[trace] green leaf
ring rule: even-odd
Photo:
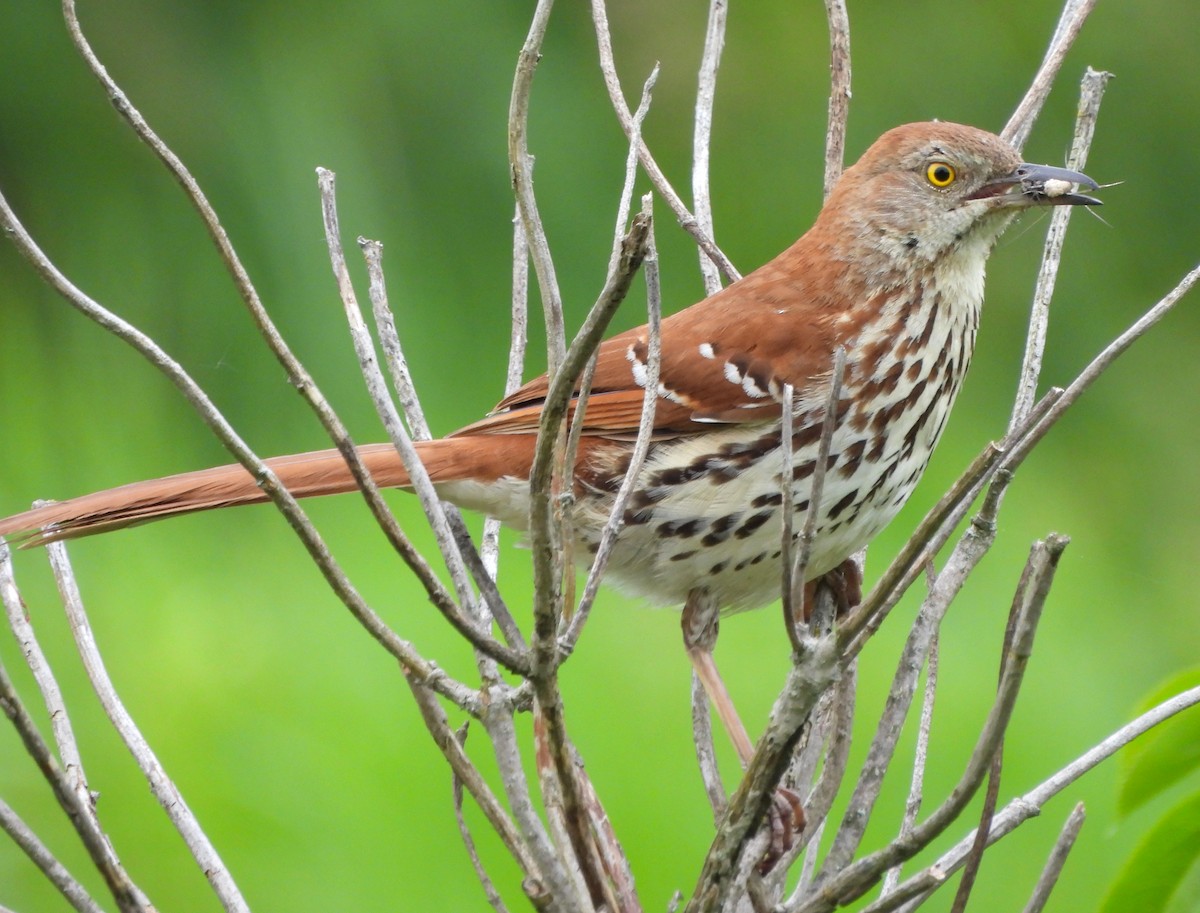
[[[1118,799],[1118,812],[1127,815],[1200,768],[1200,713],[1193,708],[1180,714],[1137,739],[1122,753],[1121,776]],[[1145,712],[1165,700],[1200,683],[1200,667],[1175,675],[1146,698],[1137,712]]]
[[[1200,857],[1200,793],[1188,798],[1167,813],[1141,841],[1112,884],[1101,908],[1101,913],[1159,913],[1169,908],[1174,911],[1200,911],[1200,900],[1181,896],[1179,889]]]

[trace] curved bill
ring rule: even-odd
[[[1085,174],[1060,167],[1038,164],[1022,163],[1011,173],[987,183],[972,195],[971,199],[996,198],[1005,205],[1078,205],[1095,206],[1102,205],[1102,200],[1077,192],[1080,186],[1090,189],[1099,189],[1100,185]]]

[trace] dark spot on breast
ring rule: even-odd
[[[735,535],[738,539],[743,539],[747,538],[771,519],[776,513],[772,510],[767,510],[751,516],[736,530]]]
[[[872,418],[871,425],[877,431],[882,432],[890,423],[904,412],[908,408],[909,403],[903,399],[893,402],[892,404],[877,411]]]
[[[701,544],[705,546],[711,546],[719,544],[728,539],[741,514],[737,513],[724,516],[712,522],[710,532],[701,539]]]
[[[728,562],[724,561],[721,561],[711,566],[709,573],[712,575],[719,575],[725,568]]]
[[[661,470],[653,475],[650,481],[651,487],[670,487],[685,484],[694,480],[704,474],[706,467],[698,466],[694,461],[691,465],[684,467],[674,467]]]
[[[830,519],[836,518],[844,511],[853,504],[858,494],[857,489],[849,493],[841,499],[829,510],[828,515]]]
[[[777,430],[750,441],[726,443],[720,447],[718,453],[723,457],[731,461],[738,467],[744,469],[775,449],[779,447],[781,439],[781,432]]]
[[[867,443],[865,439],[858,439],[841,453],[838,466],[839,475],[849,478],[860,466]]]
[[[739,469],[733,466],[726,464],[716,464],[710,470],[708,477],[710,483],[716,485],[730,481],[738,477],[739,473]]]
[[[706,523],[703,519],[695,519],[666,521],[658,526],[657,531],[658,535],[664,537],[670,537],[689,538],[695,535]]]
[[[778,505],[782,503],[782,494],[778,490],[755,497],[751,502],[751,506],[755,508],[763,507],[771,505]]]
[[[934,327],[940,316],[939,314],[940,294],[934,296],[935,297],[925,326],[917,341],[917,349],[924,349],[928,344],[932,336]]]
[[[923,359],[918,358],[908,365],[907,376],[909,380],[915,380],[920,376],[923,365]]]
[[[687,551],[679,552],[671,556],[670,561],[683,561],[688,560],[696,554],[696,550],[689,550]]]
[[[918,246],[919,242],[918,238],[914,236],[910,236],[904,241],[904,246],[909,249],[914,249]]]
[[[645,524],[653,518],[654,509],[644,509],[636,510],[631,508],[626,510],[623,516],[623,521],[625,525],[629,526]]]

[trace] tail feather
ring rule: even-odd
[[[13,537],[25,547],[122,528],[171,516],[233,506],[264,502],[268,499],[251,474],[238,463],[130,484],[37,508],[0,520],[0,536]],[[301,498],[355,491],[356,484],[340,452],[331,449],[268,459],[267,463],[293,495]],[[496,463],[494,450],[511,451],[515,436],[499,448],[480,447],[481,438],[461,437],[418,443],[418,452],[435,482],[453,481],[490,471],[487,462]],[[408,487],[410,479],[393,447],[389,443],[360,446],[357,451],[380,487]],[[493,477],[501,473],[498,468],[492,470]],[[488,449],[494,458],[486,459]]]

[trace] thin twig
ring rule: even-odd
[[[825,152],[824,197],[828,197],[841,174],[843,168],[851,91],[851,67],[849,19],[845,0],[824,0],[830,37],[830,68],[831,80]]]
[[[80,913],[103,913],[103,909],[88,893],[85,887],[77,881],[32,830],[7,803],[0,799],[0,827],[37,867],[70,905]]]
[[[510,101],[508,135],[510,175],[521,220],[540,289],[545,320],[548,356],[548,374],[553,377],[565,356],[566,347],[562,302],[552,258],[534,193],[532,179],[533,159],[528,150],[528,108],[534,73],[541,56],[541,48],[554,0],[539,0],[524,44],[519,54]]]
[[[698,675],[693,671],[691,678],[691,709],[693,740],[702,781],[714,818],[714,823],[719,825],[726,808],[727,796],[720,774],[713,737],[712,718],[707,693]]]
[[[1165,296],[1147,311],[1124,332],[1105,347],[1054,400],[1017,440],[1002,460],[1001,467],[1007,471],[1014,471],[1050,429],[1110,365],[1137,340],[1169,313],[1174,307],[1200,280],[1200,265],[1192,270]]]
[[[611,270],[602,293],[566,353],[557,372],[551,377],[540,420],[536,449],[530,475],[530,547],[533,559],[534,597],[534,621],[531,648],[533,667],[531,676],[538,713],[545,722],[546,747],[561,790],[563,816],[576,860],[580,863],[593,904],[602,903],[605,886],[602,875],[592,863],[583,798],[566,731],[561,696],[557,683],[559,606],[561,575],[555,543],[554,502],[550,497],[564,419],[580,372],[599,344],[608,324],[627,291],[645,253],[650,220],[641,215],[635,217],[622,246],[622,254],[615,270]]]
[[[495,618],[510,648],[524,648],[524,640],[495,583],[495,565],[489,567],[477,550],[458,508],[441,501],[428,483],[428,474],[422,465],[416,476],[409,470],[410,477],[421,480],[415,487],[428,518],[433,510],[443,518],[457,548],[451,551],[443,551],[444,558],[453,575],[460,598],[460,605],[477,618],[479,631],[487,631],[490,618]],[[359,237],[358,243],[363,253],[369,277],[369,295],[380,344],[389,367],[396,395],[414,440],[428,440],[432,437],[405,358],[388,298],[382,263],[382,243]],[[402,459],[411,460],[414,466],[420,462],[411,443],[406,443],[403,427],[391,406],[381,376],[368,382],[377,411]],[[480,593],[481,604],[477,605],[455,569],[463,561]],[[364,336],[363,342],[355,342],[356,351],[369,342],[364,327],[356,331]],[[441,532],[435,527],[441,548]],[[353,302],[353,290],[351,286],[349,302]],[[467,635],[474,645],[473,636]]]
[[[640,160],[654,187],[675,215],[684,231],[691,235],[701,249],[717,267],[728,283],[740,279],[740,274],[725,255],[701,228],[699,223],[666,178],[645,143],[641,141],[638,146]],[[611,39],[604,0],[592,0],[593,21],[596,31],[602,75],[620,125],[628,137],[632,134],[632,114],[623,96],[615,66]]]
[[[42,696],[58,755],[72,788],[83,803],[91,803],[91,797],[79,747],[61,689],[53,670],[38,640],[30,617],[17,589],[7,544],[0,542],[0,598],[3,602],[9,626],[21,651],[24,660]]]
[[[530,546],[533,558],[535,624],[534,637],[535,666],[544,670],[555,663],[554,639],[557,623],[554,614],[558,581],[555,566],[552,503],[545,493],[549,491],[554,464],[555,439],[568,410],[568,405],[575,388],[575,380],[600,342],[611,318],[628,291],[634,275],[645,256],[650,220],[644,215],[635,217],[622,244],[622,253],[615,270],[611,272],[599,297],[567,352],[560,370],[550,381],[540,420],[537,447],[530,476],[532,502],[530,517]]]
[[[521,868],[525,880],[533,882],[526,891],[537,893],[541,885],[538,866],[500,803],[464,750],[463,742],[450,727],[444,711],[431,691],[406,676],[417,706],[434,740],[453,772],[456,790],[460,791],[465,786],[506,848]],[[469,835],[464,835],[464,840],[469,840]],[[486,882],[486,875],[480,878]]]
[[[652,440],[657,403],[659,398],[659,378],[661,362],[661,291],[652,223],[647,238],[647,251],[643,264],[647,293],[647,355],[643,403],[637,435],[630,455],[629,466],[614,498],[612,507],[601,534],[596,553],[586,581],[583,595],[562,645],[565,650],[573,650],[591,610],[620,532],[624,525],[627,506],[637,483]],[[652,219],[652,198],[648,193],[643,199],[642,216]]]
[[[699,73],[693,137],[692,191],[695,216],[699,229],[709,238],[715,237],[710,187],[710,156],[713,110],[716,92],[717,75],[724,43],[729,0],[711,0]],[[704,252],[699,253],[699,267],[707,295],[715,294],[721,287],[720,272],[715,263]]]
[[[917,736],[910,787],[899,831],[901,837],[911,832],[920,810],[924,793],[924,777],[927,764],[929,740],[932,727],[932,718],[938,679],[939,645],[938,636],[935,630],[931,638],[926,666],[926,681]],[[901,867],[897,866],[887,871],[881,887],[881,897],[893,892],[899,883]]]
[[[442,503],[391,398],[351,281],[341,242],[335,193],[336,175],[327,169],[317,168],[323,221],[330,259],[364,384],[380,419],[409,476],[410,483],[419,500],[455,587],[457,600],[434,600],[436,606],[455,629],[475,647],[515,672],[527,671],[530,664],[524,655],[498,642],[464,612],[463,607],[474,605],[474,596],[466,563]],[[370,475],[363,466],[363,477],[355,479],[375,519],[396,551],[407,561],[418,553],[395,519]],[[372,287],[381,301],[383,310],[387,310],[381,270],[373,276]],[[487,575],[482,573],[485,594],[498,592],[486,588]],[[508,614],[502,604],[492,610]],[[415,400],[415,391],[409,389],[409,401]],[[393,339],[393,347],[399,352],[399,340]]]
[[[784,382],[780,394],[781,412],[780,443],[780,494],[782,506],[780,532],[781,605],[785,629],[792,647],[793,656],[800,657],[802,648],[798,627],[803,618],[803,581],[800,581],[799,594],[794,583],[794,564],[792,551],[795,544],[794,523],[794,449],[795,391],[792,383]],[[798,597],[801,601],[801,611],[797,612],[796,601]],[[810,502],[809,516],[813,515]]]
[[[510,349],[503,395],[508,397],[519,388],[522,382],[528,337],[528,277],[529,255],[525,232],[517,209],[513,219],[513,246]],[[494,580],[498,572],[500,521],[489,516],[485,520],[479,549],[481,560]],[[514,622],[511,633],[502,619],[498,619],[511,644],[520,642],[512,638],[519,633]]]
[[[988,843],[994,843],[1011,833],[1027,820],[1040,814],[1047,802],[1132,741],[1178,713],[1200,704],[1200,685],[1164,701],[1119,729],[1028,792],[1012,800],[994,817]],[[918,900],[902,909],[908,913],[961,866],[974,841],[973,830],[935,861],[931,866],[911,877],[905,884],[914,883],[922,889],[913,895]]]
[[[72,284],[41,251],[13,213],[6,200],[0,194],[0,224],[35,270],[76,309],[133,347],[175,385],[226,449],[254,476],[260,487],[287,519],[331,588],[372,636],[419,677],[466,709],[477,705],[472,693],[424,660],[413,647],[392,632],[357,593],[293,497],[283,489],[274,473],[250,450],[195,382],[151,339],[92,300]],[[111,78],[90,47],[78,23],[73,0],[63,0],[63,11],[72,41],[122,117],[165,164],[197,210],[260,331],[295,386],[302,392],[340,448],[345,445],[345,432],[310,377],[286,345],[266,313],[249,278],[210,204],[186,167],[151,129],[145,120]]]
[[[231,874],[175,784],[167,775],[160,761],[121,700],[106,669],[87,616],[64,543],[58,542],[48,545],[48,557],[80,657],[96,695],[114,728],[133,756],[151,791],[178,832],[216,895],[227,911],[248,912],[250,908],[234,882]]]
[[[508,913],[507,908],[482,862],[478,849],[465,818],[463,806],[464,793],[462,781],[456,774],[452,774],[452,800],[454,812],[460,835],[477,878],[480,882],[490,906],[499,913]],[[455,734],[461,741],[465,739],[467,728],[465,723]]]
[[[646,249],[643,264],[648,291],[648,355],[646,367],[645,392],[638,431],[625,475],[615,497],[599,539],[582,595],[559,642],[565,658],[573,649],[589,616],[618,536],[624,525],[626,508],[649,449],[656,406],[659,396],[659,370],[661,359],[661,290],[658,278],[657,254],[654,245],[651,194],[645,194],[639,216],[647,222]],[[656,65],[644,84],[641,100],[634,118],[634,129],[626,160],[626,169],[609,266],[610,273],[619,269],[637,168],[636,150],[642,124],[648,112],[659,70]],[[590,359],[577,396],[566,465],[574,465],[579,439],[583,432],[586,401],[597,362],[598,347]]]
[[[1024,147],[1045,101],[1049,94],[1065,56],[1095,5],[1095,0],[1067,0],[1041,65],[1029,89],[1000,134],[1019,151]]]
[[[1056,206],[1051,217],[1034,294],[1025,351],[1010,423],[1010,430],[1028,415],[1034,405],[1046,339],[1050,309],[1066,231],[1074,206]],[[1081,93],[1073,143],[1066,166],[1075,171],[1084,171],[1095,128],[1096,120],[1106,84],[1111,74],[1094,70],[1089,67],[1081,83]]]
[[[1056,884],[1070,852],[1086,818],[1085,805],[1081,802],[1076,804],[1066,821],[1049,856],[1029,901],[1022,913],[1041,913]]]
[[[485,559],[473,541],[458,508],[437,498],[424,469],[411,444],[405,442],[403,427],[396,418],[386,394],[380,399],[384,386],[380,377],[374,384],[377,410],[412,479],[427,517],[442,516],[457,548],[442,553],[454,577],[463,608],[476,618],[479,631],[486,631],[494,617],[510,648],[523,649],[525,641],[495,582],[498,559],[498,523],[485,524],[483,541],[490,550],[491,559]],[[369,293],[380,345],[388,363],[396,395],[415,440],[428,440],[432,437],[405,358],[388,298],[382,263],[382,243],[359,237],[358,241],[366,263],[369,279]],[[508,393],[518,386],[524,354],[525,329],[523,308],[513,315],[514,349],[510,357]],[[480,600],[473,600],[455,568],[463,561],[480,593]],[[477,648],[487,652],[489,647],[476,642],[476,635],[470,632],[467,637]],[[442,544],[440,526],[434,525],[440,548]],[[458,627],[456,610],[450,620]],[[515,370],[510,362],[516,358]]]
[[[847,354],[844,346],[839,346],[834,354],[830,378],[830,388],[823,418],[817,455],[810,486],[809,502],[804,526],[799,538],[799,547],[793,560],[790,554],[791,541],[782,542],[782,557],[783,577],[782,586],[784,619],[794,652],[798,656],[802,656],[807,647],[800,636],[798,623],[804,619],[797,617],[795,610],[797,603],[803,605],[803,590],[807,575],[808,565],[816,534],[816,525],[820,513],[825,478],[828,467],[833,434],[841,414],[841,393]],[[791,459],[784,463],[782,476],[790,486],[784,501],[783,516],[791,516],[794,496],[790,488],[794,478]]]
[[[0,710],[12,723],[27,752],[34,761],[81,840],[93,864],[102,877],[122,913],[143,913],[152,909],[152,905],[143,892],[131,880],[121,864],[112,845],[100,827],[93,800],[86,783],[82,781],[80,767],[68,773],[55,759],[4,668],[0,663]],[[17,615],[24,616],[24,605],[16,585],[8,545],[0,541],[0,597],[10,619]]]
[[[1052,535],[1034,544],[1023,579],[1029,583],[1019,593],[1018,620],[1000,688],[960,780],[943,803],[906,835],[896,838],[883,848],[860,858],[840,871],[821,878],[816,889],[798,905],[785,908],[788,913],[826,913],[859,897],[880,879],[885,871],[913,857],[957,819],[977,790],[988,770],[1009,721],[1032,649],[1033,640],[1058,561],[1067,542],[1065,538]]]

